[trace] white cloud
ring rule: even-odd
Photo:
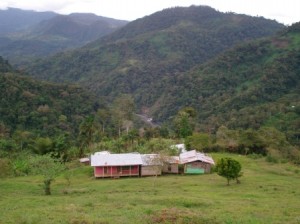
[[[300,15],[299,11],[300,7],[300,0],[274,0],[272,1],[266,0],[191,0],[0,0],[0,8],[15,7],[15,8],[30,9],[40,11],[54,11],[59,13],[68,14],[74,12],[89,12],[104,16],[120,19],[133,20],[153,13],[169,7],[178,6],[203,5],[208,5],[220,11],[225,12],[229,11],[239,13],[255,16],[262,16],[267,18],[274,19],[285,24],[289,24],[300,21]]]

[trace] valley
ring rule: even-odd
[[[299,213],[300,129],[300,22],[286,26],[274,20],[229,12],[221,12],[208,6],[193,6],[187,7],[176,7],[164,9],[132,21],[119,20],[88,13],[75,13],[64,15],[52,12],[40,12],[10,8],[0,12],[0,223],[181,223],[300,223]],[[178,144],[184,145],[186,150],[194,150],[213,157],[216,164],[204,175],[173,174],[140,178],[126,177],[111,179],[94,178],[92,166],[80,163],[80,158],[87,162],[97,152],[128,155],[129,154],[156,155],[160,158],[173,158],[180,153],[174,146]],[[242,166],[242,172],[228,178],[241,180],[241,185],[232,181],[229,187],[218,171],[222,158],[233,158]],[[124,160],[123,169],[131,173],[131,164]],[[103,174],[109,170],[103,164]],[[115,166],[115,172],[123,170]]]

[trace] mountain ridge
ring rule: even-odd
[[[47,56],[64,50],[73,49],[84,45],[89,42],[93,41],[114,31],[120,27],[125,25],[128,21],[118,20],[100,16],[90,13],[75,13],[68,15],[62,15],[54,13],[49,17],[47,13],[43,13],[32,11],[25,11],[17,9],[13,9],[13,14],[16,10],[19,13],[20,21],[24,20],[22,28],[17,28],[11,32],[6,32],[0,33],[0,55],[1,55],[9,59],[12,64],[25,64],[34,59]],[[1,22],[2,26],[10,23],[9,18],[15,14],[9,15],[10,10],[1,10],[0,13]],[[41,17],[41,19],[37,19],[31,23],[30,22],[26,23],[26,16],[32,18]]]
[[[59,14],[52,12],[39,12],[32,10],[24,10],[16,8],[12,8],[10,7],[5,10],[0,10],[0,35],[5,35],[23,30],[38,23],[43,20],[51,18]]]
[[[163,83],[173,79],[179,74],[187,71],[196,65],[201,64],[213,58],[223,51],[240,42],[260,37],[271,35],[285,27],[277,22],[261,18],[229,13],[221,13],[207,6],[193,6],[187,8],[181,7],[164,10],[129,23],[124,27],[113,33],[74,51],[62,53],[43,61],[37,62],[27,70],[36,78],[62,82],[77,82],[97,93],[112,99],[120,94],[130,94],[134,95],[138,107],[152,107],[161,98],[160,93],[152,90],[163,88]]]

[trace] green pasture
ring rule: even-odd
[[[75,167],[69,171],[70,183],[62,174],[52,185],[52,195],[48,196],[43,195],[42,182],[42,177],[34,176],[0,179],[0,223],[21,223],[25,224],[44,223],[96,224],[121,223],[212,223],[261,223],[265,224],[284,223],[300,223],[300,167],[295,166],[288,163],[282,164],[274,164],[265,162],[265,158],[255,159],[237,155],[213,154],[213,159],[229,156],[239,161],[242,165],[243,176],[239,185],[232,181],[231,186],[226,186],[226,180],[216,174],[192,175],[171,175],[158,177],[107,179],[93,179],[91,167]]]

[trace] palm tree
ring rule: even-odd
[[[95,131],[94,120],[94,116],[89,116],[81,123],[80,128],[79,136],[80,148],[79,155],[80,157],[84,155],[84,148],[86,147],[90,148],[93,140],[93,135]]]

